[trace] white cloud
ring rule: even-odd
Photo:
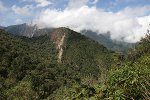
[[[68,8],[70,9],[75,8],[79,8],[85,5],[90,1],[88,0],[70,0],[68,4]]]
[[[89,4],[93,4],[93,5],[97,3],[99,3],[97,2],[101,0],[69,0],[68,7],[68,9],[79,8],[85,5]]]
[[[96,7],[89,7],[85,5],[87,3],[86,0],[81,1],[82,6],[75,9],[70,9],[71,6],[71,8],[75,7],[71,5],[77,5],[76,1],[72,0],[73,4],[71,2],[66,9],[62,11],[54,9],[47,9],[41,12],[36,18],[34,22],[40,26],[43,27],[68,27],[74,30],[79,32],[83,30],[93,30],[91,31],[96,32],[99,34],[104,34],[108,32],[109,30],[111,33],[111,38],[117,40],[124,41],[132,43],[139,41],[141,37],[143,37],[145,34],[147,26],[150,21],[150,15],[148,16],[144,15],[148,10],[146,9],[150,7],[146,6],[147,7],[132,8],[132,11],[130,10],[131,8],[126,8],[122,10],[115,13],[116,12],[108,12],[101,9],[97,9]],[[135,13],[136,15],[136,16],[134,15]]]
[[[94,4],[98,3],[99,0],[94,0],[89,3]]]
[[[24,22],[23,21],[22,19],[16,19],[16,24],[20,24]]]
[[[17,14],[24,16],[31,16],[31,14],[30,10],[32,10],[32,6],[31,5],[27,5],[23,7],[19,7],[15,5],[13,5],[12,8],[13,11]]]
[[[34,0],[37,4],[38,2],[37,7],[45,7],[51,4],[52,4],[52,2],[47,0]]]
[[[1,1],[0,2],[0,12],[4,11],[6,9]]]
[[[21,2],[33,3],[34,1],[36,4],[37,5],[33,8],[45,7],[54,3],[50,2],[53,0],[22,0]]]
[[[145,6],[141,7],[137,7],[133,8],[127,7],[122,11],[120,13],[127,15],[133,16],[137,17],[135,16],[142,16],[148,13],[150,13],[150,6]]]

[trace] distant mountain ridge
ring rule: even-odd
[[[133,48],[135,45],[134,43],[130,43],[119,41],[115,41],[110,38],[110,34],[109,33],[103,34],[98,34],[95,32],[93,32],[89,30],[85,30],[81,31],[81,33],[82,34],[100,43],[101,44],[102,44],[109,49],[114,51],[121,52],[119,51],[124,52],[126,52],[129,48]],[[25,24],[13,25],[6,27],[0,27],[0,29],[4,29],[6,31],[18,36],[24,36],[32,38],[30,37],[36,37],[47,34],[51,33],[51,32],[56,29],[52,28],[46,28],[40,29],[36,26],[38,25],[32,25],[24,23]]]
[[[113,50],[114,51],[121,52],[119,51],[123,52],[127,52],[128,49],[131,48],[135,47],[136,43],[129,43],[121,41],[112,40],[110,37],[110,33],[100,34],[95,33],[97,32],[93,32],[89,30],[88,31],[85,30],[81,32],[85,34],[84,35],[102,44],[107,47],[107,48]]]
[[[6,27],[0,26],[0,29],[4,29]]]
[[[5,30],[6,31],[18,36],[22,36],[31,37],[29,38],[39,36],[47,34],[53,30],[50,28],[46,28],[40,29],[36,26],[38,25],[32,25],[25,23],[24,24],[14,25],[13,25],[6,27],[0,27],[0,28]]]

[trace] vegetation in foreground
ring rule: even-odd
[[[108,50],[104,47],[96,42],[89,39],[79,34],[73,32],[68,35],[64,46],[63,63],[61,64],[57,62],[57,55],[58,51],[56,48],[49,35],[29,39],[24,37],[15,37],[9,34],[2,30],[0,30],[0,94],[0,99],[5,100],[5,99],[20,100],[20,99],[25,100],[29,99],[37,100],[41,99],[54,100],[103,100],[149,100],[150,98],[150,35],[148,35],[143,39],[140,42],[135,48],[128,51],[128,55],[125,56],[121,54],[118,54]]]

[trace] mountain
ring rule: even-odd
[[[150,36],[148,33],[134,48],[129,50],[126,55],[120,53],[116,53],[108,49],[99,43],[81,34],[67,28],[62,27],[60,28],[53,29],[53,31],[47,34],[41,36],[29,38],[27,37],[17,36],[9,33],[4,30],[0,29],[0,99],[3,100],[17,100],[15,99],[28,100],[32,99],[35,100],[94,100],[143,100],[149,100],[150,96],[149,92],[150,90],[150,40]]]
[[[17,98],[24,99],[45,99],[53,93],[53,92],[61,87],[70,85],[73,83],[79,83],[86,82],[88,83],[93,82],[97,82],[98,78],[103,72],[111,67],[111,63],[113,62],[112,57],[113,52],[109,50],[102,45],[95,41],[88,38],[81,34],[71,30],[67,28],[57,28],[48,34],[42,36],[29,38],[28,37],[16,36],[7,32],[4,30],[0,30],[0,87],[0,99],[19,99]],[[90,82],[86,79],[91,79]]]
[[[130,43],[118,41],[115,41],[110,38],[110,34],[109,33],[107,34],[99,34],[99,35],[95,32],[89,31],[91,30],[87,31],[89,30],[83,30],[85,31],[80,32],[84,35],[100,43],[101,44],[102,44],[109,49],[115,51],[120,52],[124,52],[126,53],[129,48],[133,48],[135,45],[134,43]],[[49,28],[37,29],[39,28],[35,25],[31,25],[24,23],[26,24],[14,25],[3,28],[8,32],[9,32],[15,35],[22,36],[31,37],[35,37],[51,33],[54,29],[55,28]]]
[[[3,29],[5,27],[1,26],[0,25],[0,29]]]
[[[0,26],[0,29],[4,29],[6,27]]]
[[[75,67],[79,70],[83,71],[88,74],[92,73],[96,74],[99,67],[105,66],[105,68],[111,65],[108,64],[110,64],[108,59],[110,58],[111,52],[112,51],[107,50],[107,48],[95,41],[88,38],[81,34],[66,28],[58,28],[51,33],[51,37],[54,42],[59,50],[59,54],[62,55],[61,59],[62,63],[70,65]],[[93,66],[93,68],[90,67]],[[97,66],[98,65],[100,66]]]
[[[32,26],[28,25],[25,23],[26,24],[14,25],[6,27],[5,28],[6,31],[11,33],[15,35],[22,36],[32,37],[34,33],[37,29],[37,27],[36,26]]]
[[[135,47],[136,43],[129,43],[121,41],[116,41],[111,39],[110,37],[110,33],[102,34],[97,34],[96,32],[88,31],[85,30],[81,32],[83,33],[83,34],[88,37],[102,44],[109,49],[115,51],[119,52],[123,52],[126,53],[128,49]]]
[[[32,37],[43,35],[47,34],[53,30],[49,28],[39,29],[38,29],[37,25],[32,25],[24,23],[25,24],[13,25],[7,27],[1,28],[0,29],[4,29],[6,31],[11,33],[15,35],[21,36]]]
[[[115,54],[112,56],[114,61],[116,61],[119,63],[115,64],[111,63],[111,68],[108,70],[104,70],[105,74],[102,74],[98,77],[102,77],[101,78],[97,84],[95,81],[93,85],[91,81],[88,85],[85,79],[84,82],[80,84],[78,83],[74,83],[69,86],[65,86],[58,89],[49,96],[48,99],[53,100],[60,100],[64,99],[73,100],[150,100],[150,34],[148,33],[145,38],[141,39],[141,41],[136,45],[134,49],[130,49],[127,54],[123,57],[122,55]],[[88,81],[90,81],[90,77],[88,77]]]

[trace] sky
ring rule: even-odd
[[[147,30],[149,26],[148,26],[150,22],[150,0],[0,0],[0,26],[7,26],[17,24],[28,23],[37,24],[39,28],[50,27],[55,27],[53,28],[62,27],[69,27],[69,28],[79,32],[83,30],[90,30],[97,33],[98,34],[105,34],[109,32],[110,32],[111,39],[116,40],[134,43],[138,41],[143,37],[144,37]]]

